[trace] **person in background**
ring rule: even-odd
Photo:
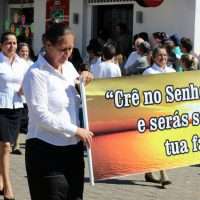
[[[30,47],[28,43],[19,43],[18,45],[18,49],[17,51],[18,55],[26,61],[28,66],[30,67],[33,63],[33,62],[30,55],[31,51],[30,52]]]
[[[137,38],[133,44],[132,49],[133,47],[133,50],[131,54],[129,56],[126,62],[125,63],[124,67],[123,68],[123,74],[127,74],[125,73],[128,68],[136,62],[136,60],[140,58],[141,57],[139,53],[139,48],[138,48],[140,44],[144,42],[145,41],[141,38]]]
[[[143,39],[144,41],[149,42],[149,36],[147,32],[140,32],[139,34],[138,32],[138,37]]]
[[[96,68],[95,67],[96,64],[97,66],[101,63],[102,59],[102,47],[99,43],[98,40],[94,39],[92,39],[87,47],[87,52],[89,56],[89,59],[87,63],[87,61],[84,63],[88,64],[90,69],[92,68]]]
[[[190,38],[182,37],[180,41],[180,45],[182,54],[192,54],[193,46],[193,44]]]
[[[169,39],[170,40],[166,40],[163,45],[163,47],[164,45],[167,51],[168,57],[168,66],[173,67],[176,71],[180,71],[181,69],[179,67],[179,63],[180,59],[177,58],[176,55],[173,50],[174,50],[175,46],[174,42],[173,41]]]
[[[155,48],[161,45],[167,40],[168,40],[168,37],[166,33],[164,32],[156,32],[152,33],[152,36],[150,40],[150,45],[151,43],[152,48]]]
[[[173,50],[174,54],[175,52],[176,58],[180,60],[180,59],[182,55],[181,49],[180,46],[180,40],[178,36],[178,34],[174,33],[176,34],[173,34],[168,38],[174,42],[174,46]]]
[[[73,64],[75,68],[78,72],[81,71],[80,66],[82,63],[83,65],[83,60],[81,56],[78,48],[73,48],[72,54],[69,59],[69,61]]]
[[[198,70],[198,61],[197,63],[195,57],[190,54],[185,54],[181,56],[180,65],[181,63],[182,71],[189,71]]]
[[[123,70],[124,58],[122,54],[118,53],[117,52],[114,58],[114,63],[118,65],[120,67],[121,71]]]
[[[164,46],[160,46],[160,47],[155,48],[152,53],[153,65],[149,68],[146,69],[143,73],[143,75],[154,74],[167,73],[171,73],[176,71],[172,68],[167,66],[168,60],[168,56],[166,48]],[[160,172],[160,179],[157,179],[151,172],[145,173],[145,180],[149,182],[160,183],[164,189],[165,185],[171,184],[171,182],[168,177],[166,171],[162,170]]]
[[[137,48],[138,48],[138,53],[140,56],[132,65],[128,66],[128,68],[126,70],[126,75],[141,74],[149,65],[148,59],[148,55],[151,50],[151,47],[149,43],[145,41],[141,43],[140,43]]]
[[[131,38],[128,32],[128,29],[126,24],[124,23],[118,23],[114,28],[113,37],[112,39],[115,43],[116,41],[116,47],[118,52],[124,56],[126,58],[128,57],[131,51]]]
[[[108,39],[108,35],[106,30],[104,29],[99,29],[99,30],[97,34],[97,40],[101,46],[102,46],[106,43]]]
[[[79,115],[80,97],[76,89],[76,84],[78,84],[80,77],[71,62],[68,61],[74,47],[75,37],[74,33],[68,27],[61,23],[57,23],[49,27],[46,32],[44,38],[44,44],[45,52],[43,55],[39,55],[38,59],[27,72],[23,84],[24,92],[29,110],[29,127],[27,136],[25,156],[25,161],[31,200],[83,200],[84,169],[83,143],[89,146],[91,145],[93,133],[86,129],[80,127]],[[93,77],[88,71],[81,72],[81,79],[87,84],[91,81]]]
[[[13,23],[11,23],[10,26],[10,30],[9,31],[16,34],[16,25]]]
[[[17,54],[23,59],[24,59],[27,64],[27,68],[26,71],[27,71],[29,67],[33,64],[33,62],[30,58],[30,49],[28,44],[26,43],[19,43],[18,46],[17,50]],[[25,134],[27,133],[28,125],[28,110],[26,102],[24,95],[22,95],[22,99],[24,107],[23,109],[22,107],[22,111],[20,123],[20,133],[24,133]],[[19,141],[20,134],[18,134],[18,137],[17,137],[15,142],[12,147],[12,154],[21,155],[22,153],[22,151],[20,149],[20,145]]]
[[[95,76],[93,77],[97,79],[103,78],[120,77],[121,77],[121,71],[119,65],[118,65],[113,62],[115,62],[114,60],[116,53],[116,48],[114,44],[109,42],[105,44],[102,51],[103,53],[103,61],[98,65],[92,65],[91,69],[91,73]]]
[[[153,74],[168,73],[175,72],[175,71],[172,67],[168,67],[167,62],[168,64],[168,56],[166,47],[162,46],[160,46],[153,49],[152,56],[153,61],[153,65],[145,70],[142,75]]]
[[[197,55],[195,54],[197,53],[192,52],[193,50],[193,44],[191,39],[186,37],[182,37],[180,41],[181,45],[180,44],[181,50],[183,55],[186,54],[192,55],[195,63],[198,63],[198,69],[200,68],[199,64],[199,60]]]
[[[10,175],[10,155],[12,143],[13,145],[16,140],[17,136],[19,132],[20,125],[21,113],[23,106],[22,97],[21,99],[22,91],[22,83],[27,67],[27,63],[16,54],[17,46],[17,39],[15,33],[9,32],[4,32],[1,37],[1,43],[0,64],[0,194],[4,196],[4,200],[14,200],[14,195],[11,182]]]

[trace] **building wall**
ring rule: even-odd
[[[197,0],[165,0],[159,7],[151,8],[145,8],[141,7],[137,4],[135,4],[135,11],[139,11],[138,10],[143,12],[143,23],[138,25],[135,21],[133,29],[134,33],[145,31],[149,32],[150,33],[157,31],[164,31],[169,34],[173,33],[177,33],[181,36],[185,36],[194,39],[194,30],[195,8],[195,1]]]
[[[70,26],[75,33],[76,35],[76,42],[75,46],[79,48],[80,52],[82,52],[83,38],[83,26],[85,26],[84,15],[83,8],[84,10],[84,1],[82,0],[70,0],[70,15],[69,13]],[[78,13],[78,24],[75,24],[73,20],[75,14],[76,16]]]
[[[35,0],[34,3],[34,30],[33,47],[36,54],[38,53],[42,46],[42,41],[41,43],[42,38],[42,34],[45,32],[46,16],[46,0]]]
[[[75,46],[79,48],[80,52],[84,55],[86,54],[86,46],[91,37],[91,33],[92,15],[92,7],[87,5],[87,0],[70,0],[70,27],[72,28],[76,35],[76,42]],[[79,13],[79,22],[78,24],[74,24],[73,21],[73,15],[77,13]]]
[[[197,46],[196,41],[200,40],[200,26],[197,25],[200,24],[200,0],[165,0],[159,7],[151,8],[145,8],[140,6],[136,3],[134,3],[133,28],[133,35],[140,32],[144,31],[150,33],[158,31],[164,31],[169,34],[178,33],[180,37],[184,36],[189,37],[195,42],[195,51],[197,50]],[[92,13],[92,6],[87,5],[87,0],[70,0],[70,20],[71,26],[75,31],[77,35],[77,45],[80,49],[83,54],[85,54],[85,47],[91,37]],[[74,12],[80,12],[80,23],[77,25],[73,25],[72,21],[72,16]],[[143,23],[137,23],[135,15],[137,11],[142,11],[143,15]],[[196,15],[194,14],[196,9]]]
[[[200,53],[200,12],[200,0],[165,0],[161,6],[154,8],[145,8],[140,6],[136,3],[134,3],[133,28],[133,35],[139,32],[145,31],[151,33],[157,31],[164,31],[168,33],[168,34],[177,33],[182,36],[190,37],[194,42],[195,46],[195,52]],[[92,6],[87,5],[87,0],[70,0],[70,27],[75,31],[76,35],[76,47],[78,47],[84,56],[86,53],[86,47],[88,43],[91,38],[92,22]],[[42,35],[45,31],[46,5],[46,0],[34,0],[34,39],[33,43],[35,52],[38,53],[42,45],[41,40]],[[0,18],[5,19],[7,7],[6,1],[0,1]],[[143,23],[137,23],[135,15],[137,11],[142,11],[143,15]],[[0,33],[2,33],[4,24],[3,20],[0,20]],[[75,24],[73,18],[74,18],[74,14],[78,14],[78,24]]]

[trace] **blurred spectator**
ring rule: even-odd
[[[127,69],[126,70],[126,75],[139,74],[140,74],[151,64],[148,61],[148,57],[147,57],[150,51],[151,51],[151,47],[149,43],[145,41],[141,43],[140,43],[137,48],[138,48],[138,53],[140,56],[133,64],[129,65]]]
[[[114,44],[109,42],[105,44],[102,51],[103,53],[103,61],[98,65],[92,65],[91,67],[91,71],[96,79],[102,78],[119,77],[121,76],[121,71],[119,65],[115,64],[114,62],[114,58],[116,54],[116,48]]]
[[[183,70],[184,71],[189,71],[198,70],[198,63],[195,57],[190,54],[185,54],[181,56],[181,61],[180,63]]]
[[[149,41],[149,36],[147,32],[140,32],[138,35],[138,37],[144,39],[144,41],[150,42]]]
[[[193,48],[193,44],[191,39],[190,38],[182,37],[180,41],[181,45],[181,49],[182,53],[187,54],[192,53]]]
[[[81,56],[78,48],[73,48],[73,49],[72,53],[68,60],[71,62],[72,62],[72,63],[78,72],[80,72],[80,67],[82,63],[83,65],[83,60]]]
[[[170,40],[166,40],[164,43],[164,47],[166,48],[168,55],[168,66],[172,67],[177,71],[179,71],[178,67],[179,59],[177,59],[176,55],[173,50],[174,50],[175,46],[174,42],[173,41],[169,39]]]
[[[117,24],[115,28],[114,33],[113,42],[114,40],[117,44],[117,48],[116,46],[118,52],[127,58],[131,51],[131,39],[129,33],[128,35],[128,30],[126,24],[122,23],[118,23],[120,24]]]
[[[91,41],[90,39],[89,45],[87,47],[87,52],[89,56],[87,61],[84,63],[87,63],[90,67],[91,69],[91,65],[98,65],[101,61],[102,51],[102,47],[99,43],[97,39],[92,39]]]
[[[180,47],[180,40],[178,36],[178,34],[174,34],[172,35],[168,38],[174,42],[174,46],[173,51],[175,54],[177,59],[180,59],[182,54]]]
[[[133,51],[129,56],[126,62],[125,63],[123,71],[125,72],[129,66],[131,66],[134,62],[135,64],[135,62],[139,57],[140,59],[140,55],[138,51],[139,51],[139,48],[138,48],[140,44],[144,42],[145,41],[141,38],[137,38],[133,44]]]
[[[166,33],[164,32],[154,32],[153,34],[152,32],[151,43],[150,41],[152,48],[155,48],[161,45],[167,40],[168,40],[168,37]]]
[[[33,64],[33,60],[31,58],[31,51],[29,46],[28,43],[19,43],[18,46],[17,52],[20,57],[24,59],[27,63],[29,67]]]

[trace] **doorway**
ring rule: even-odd
[[[127,30],[129,35],[132,36],[133,22],[133,4],[127,5],[106,5],[94,6],[93,9],[93,20],[92,33],[92,37],[97,37],[98,33],[103,30],[105,33],[105,37],[110,38],[112,38],[113,37],[115,28],[117,24],[122,23],[126,25],[127,26]]]

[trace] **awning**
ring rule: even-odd
[[[164,0],[135,0],[140,6],[147,7],[156,7],[160,5]]]

